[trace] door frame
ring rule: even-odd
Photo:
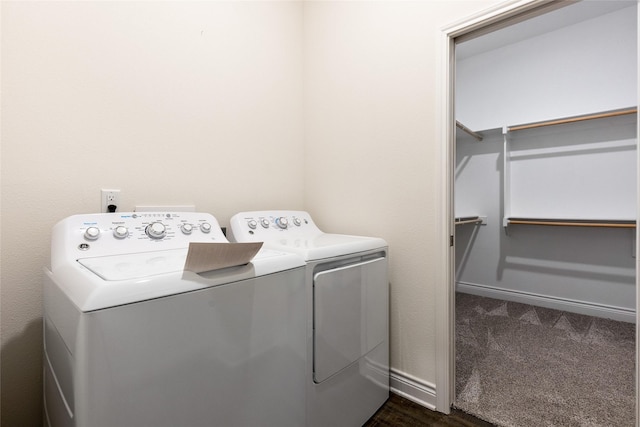
[[[455,256],[453,242],[455,238],[454,210],[455,136],[455,39],[461,37],[471,37],[496,30],[507,21],[511,23],[550,11],[558,7],[558,2],[551,0],[511,0],[499,4],[470,17],[442,28],[438,42],[439,53],[438,58],[437,84],[438,90],[436,128],[440,162],[440,180],[438,200],[439,204],[437,223],[438,229],[438,241],[442,246],[439,274],[436,290],[436,306],[435,317],[436,347],[435,351],[436,371],[436,410],[448,414],[455,398]],[[640,385],[638,356],[640,347],[640,332],[636,327],[636,426],[640,426],[640,411],[638,400]],[[636,291],[636,326],[640,324],[639,318],[640,292]],[[636,256],[636,290],[639,285],[640,257]],[[640,167],[637,189],[638,212],[640,212]],[[640,230],[636,226],[636,248],[640,239]],[[638,164],[640,166],[640,150],[637,150]],[[640,123],[637,129],[637,136],[640,136]],[[640,22],[640,8],[638,8],[638,22]],[[638,97],[640,101],[640,83]],[[640,47],[640,30],[638,37]]]

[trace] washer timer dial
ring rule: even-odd
[[[276,225],[281,229],[287,229],[288,225],[288,221],[286,217],[277,217],[275,221]]]
[[[145,231],[148,236],[153,239],[163,239],[166,235],[166,226],[160,222],[153,222],[146,227]]]

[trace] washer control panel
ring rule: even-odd
[[[233,216],[230,221],[230,239],[237,242],[264,241],[287,237],[298,237],[318,235],[321,232],[315,224],[308,213],[303,211],[264,211],[242,212]]]
[[[169,249],[188,248],[190,242],[228,242],[215,218],[211,214],[190,212],[144,212],[132,213],[112,213],[77,215],[66,218],[54,226],[52,234],[52,267],[56,256],[66,257],[75,259],[88,257],[117,255]]]

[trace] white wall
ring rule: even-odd
[[[54,223],[68,215],[99,211],[100,188],[122,189],[122,211],[140,204],[195,204],[197,209],[215,214],[223,225],[234,212],[250,209],[303,208],[302,55],[302,3],[289,2],[2,2],[2,426],[39,426],[41,418],[41,363],[42,269],[49,261],[50,230]]]
[[[437,242],[438,184],[444,165],[440,164],[439,142],[436,138],[436,81],[439,35],[442,28],[496,2],[425,1],[421,2],[318,2],[305,3],[305,127],[307,138],[306,165],[306,206],[318,220],[320,227],[328,231],[381,236],[389,242],[391,267],[390,327],[391,335],[391,363],[394,373],[416,380],[417,386],[428,395],[435,385],[435,295],[437,287],[448,285],[437,281],[446,267],[436,262],[444,248]]]
[[[38,425],[41,417],[41,269],[49,260],[49,233],[54,222],[68,215],[99,210],[99,188],[121,188],[123,209],[144,204],[195,204],[199,210],[213,212],[224,225],[234,211],[277,208],[308,209],[325,231],[382,236],[391,244],[391,366],[435,392],[435,292],[444,267],[435,261],[443,248],[434,241],[437,234],[435,198],[442,173],[436,137],[436,65],[440,28],[499,2],[494,0],[410,2],[382,1],[340,2],[2,2],[2,219],[2,425]]]
[[[633,242],[634,230],[572,227],[509,226],[508,236],[502,226],[502,136],[488,134],[486,139],[479,143],[469,137],[458,140],[457,152],[461,172],[456,179],[456,196],[464,200],[466,208],[464,215],[476,214],[487,216],[487,226],[464,225],[456,227],[456,266],[458,289],[462,291],[560,309],[633,321],[635,310],[635,264]]]
[[[457,280],[460,290],[551,307],[631,321],[635,319],[635,286],[634,231],[627,229],[600,229],[573,227],[510,226],[507,235],[501,225],[505,200],[511,202],[507,209],[515,217],[594,219],[633,219],[636,215],[636,125],[633,115],[618,118],[509,133],[511,191],[509,196],[503,188],[502,130],[484,131],[485,139],[480,143],[459,132],[455,192],[457,215],[479,214],[488,217],[487,226],[457,226],[456,249]],[[636,10],[634,6],[566,28],[458,61],[457,96],[461,122],[484,129],[635,106],[637,93],[637,40]]]
[[[592,19],[516,43],[508,44],[496,49],[458,61],[456,65],[456,118],[471,129],[478,131],[497,128],[507,125],[514,125],[634,106],[637,102],[636,92],[637,46],[635,5]]]

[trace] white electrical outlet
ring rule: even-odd
[[[109,206],[116,206],[116,210],[120,208],[120,189],[101,189],[101,212],[103,213],[110,212]]]

